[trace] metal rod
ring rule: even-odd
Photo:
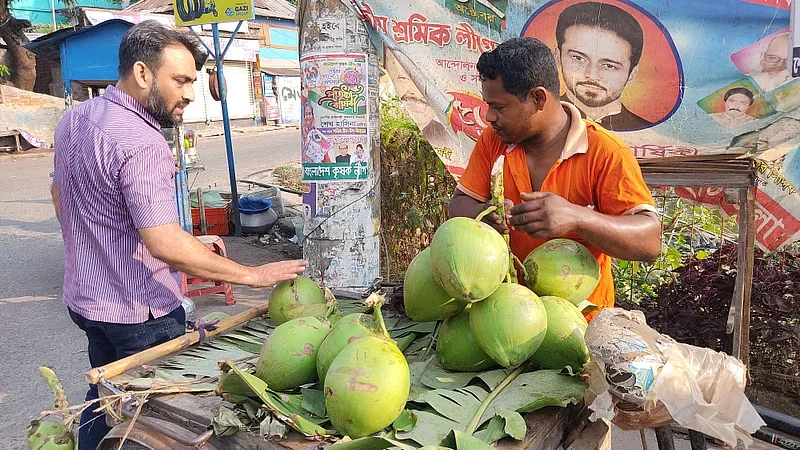
[[[57,23],[55,9],[55,2],[54,0],[50,0],[51,11],[52,15],[53,28],[53,32],[57,31]]]
[[[298,195],[303,195],[304,192],[287,188],[277,185],[268,184],[246,179],[238,180],[244,183],[249,183],[261,187],[272,188],[276,188],[282,191]]]
[[[202,235],[208,235],[208,226],[203,196],[202,188],[197,187],[197,192],[198,197],[199,219],[199,228]]]
[[[227,104],[227,95],[223,67],[223,57],[217,57],[216,62],[220,96],[221,102],[226,149],[228,164],[231,193],[231,198],[235,231],[235,236],[241,237],[241,223],[239,215],[238,196],[238,189],[233,152],[230,122]],[[215,51],[215,55],[221,55],[220,46],[221,48],[218,24],[214,22],[212,29]]]
[[[658,427],[654,429],[659,450],[675,450],[675,446],[671,429],[668,425],[663,427]]]
[[[238,32],[243,22],[244,21],[239,21],[236,27],[228,41],[220,57],[220,59],[224,60],[224,58],[227,53],[227,52],[234,40],[235,36]]]
[[[706,437],[703,433],[690,429],[689,434],[691,450],[707,450],[708,447]]]
[[[216,55],[214,51],[204,42],[202,40],[195,30],[194,31],[194,26],[190,26],[189,29],[197,38],[197,39],[208,52],[209,56],[210,56],[215,59],[216,59]]]
[[[174,145],[175,145],[178,158],[179,170],[175,177],[176,191],[176,198],[178,206],[179,219],[183,230],[191,234],[192,232],[191,207],[189,199],[188,184],[188,178],[186,170],[186,161],[180,129],[177,127],[173,127]]]

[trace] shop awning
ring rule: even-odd
[[[300,76],[300,71],[299,62],[295,60],[269,59],[260,59],[261,72],[275,76]]]

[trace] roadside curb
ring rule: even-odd
[[[53,149],[47,149],[34,148],[24,151],[12,153],[0,153],[0,162],[10,162],[24,160],[40,159],[50,157],[51,159],[54,152]]]
[[[283,125],[271,126],[243,127],[235,128],[230,129],[232,134],[236,134],[245,135],[263,133],[288,129],[299,129],[299,124],[281,124]],[[200,138],[216,137],[224,135],[224,129],[220,128],[210,128],[212,129],[201,130],[196,132],[197,136]]]

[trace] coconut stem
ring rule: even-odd
[[[527,281],[528,275],[527,271],[522,261],[512,253],[510,255],[512,259],[513,263],[511,269],[509,270],[515,271],[514,266],[515,266],[522,272],[523,278],[523,279]]]
[[[501,221],[501,225],[507,227],[508,225],[505,212],[504,175],[503,171],[504,163],[504,156],[501,155],[494,164],[491,173],[491,182],[490,186],[492,203],[496,208],[495,212],[499,215]],[[515,268],[514,267],[513,254],[511,250],[509,234],[504,234],[504,239],[509,252],[509,270],[505,280],[506,283],[517,283],[518,281]]]
[[[522,364],[505,378],[484,400],[468,425],[465,431],[468,435],[472,435],[480,424],[480,420],[490,404],[499,394],[507,386],[525,370],[528,366],[527,362]]]
[[[326,320],[328,319],[336,313],[338,309],[338,303],[334,295],[330,289],[326,287],[324,291],[324,296],[326,300],[326,312],[324,318]]]
[[[60,380],[52,369],[43,366],[38,369],[53,392],[54,400],[54,410],[61,411],[65,420],[71,417],[68,410],[69,406],[66,395]],[[71,423],[65,425],[69,428],[71,427]]]
[[[490,206],[484,210],[479,214],[478,215],[475,220],[480,221],[489,214],[496,211],[497,207],[495,205],[491,205],[493,206]]]
[[[385,302],[385,295],[374,292],[364,301],[365,305],[369,307],[373,307],[373,314],[375,321],[378,325],[381,332],[386,338],[390,338],[390,335],[386,327],[381,310],[381,308]]]
[[[434,346],[438,338],[438,335],[442,325],[443,321],[437,321],[433,332],[431,335],[430,341],[423,354],[421,360],[424,361],[426,360],[430,351]]]
[[[515,263],[514,259],[517,257],[512,253],[510,247],[510,241],[508,235],[505,235],[506,242],[509,248],[509,269],[506,278],[505,283],[518,283],[518,280],[516,272]]]

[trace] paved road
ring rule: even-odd
[[[41,411],[52,407],[51,395],[37,368],[43,364],[54,368],[63,381],[70,401],[81,402],[86,389],[82,375],[88,368],[85,336],[69,319],[61,302],[63,275],[63,249],[58,224],[51,205],[49,192],[52,152],[38,152],[15,158],[0,154],[0,248],[3,254],[0,258],[0,341],[3,362],[0,366],[0,449],[26,449],[24,434],[26,424]],[[299,130],[287,129],[278,131],[233,136],[239,179],[254,172],[299,160]],[[197,176],[194,187],[228,186],[228,176],[224,139],[216,138],[201,138],[198,148],[207,170]]]
[[[235,167],[238,179],[242,179],[253,173],[261,171],[266,168],[273,168],[281,165],[300,161],[300,130],[293,128],[289,128],[282,130],[243,135],[234,135]],[[217,186],[229,186],[229,178],[224,136],[200,138],[197,151],[204,164],[206,170],[196,175],[191,175],[189,181],[193,188],[205,188]]]

